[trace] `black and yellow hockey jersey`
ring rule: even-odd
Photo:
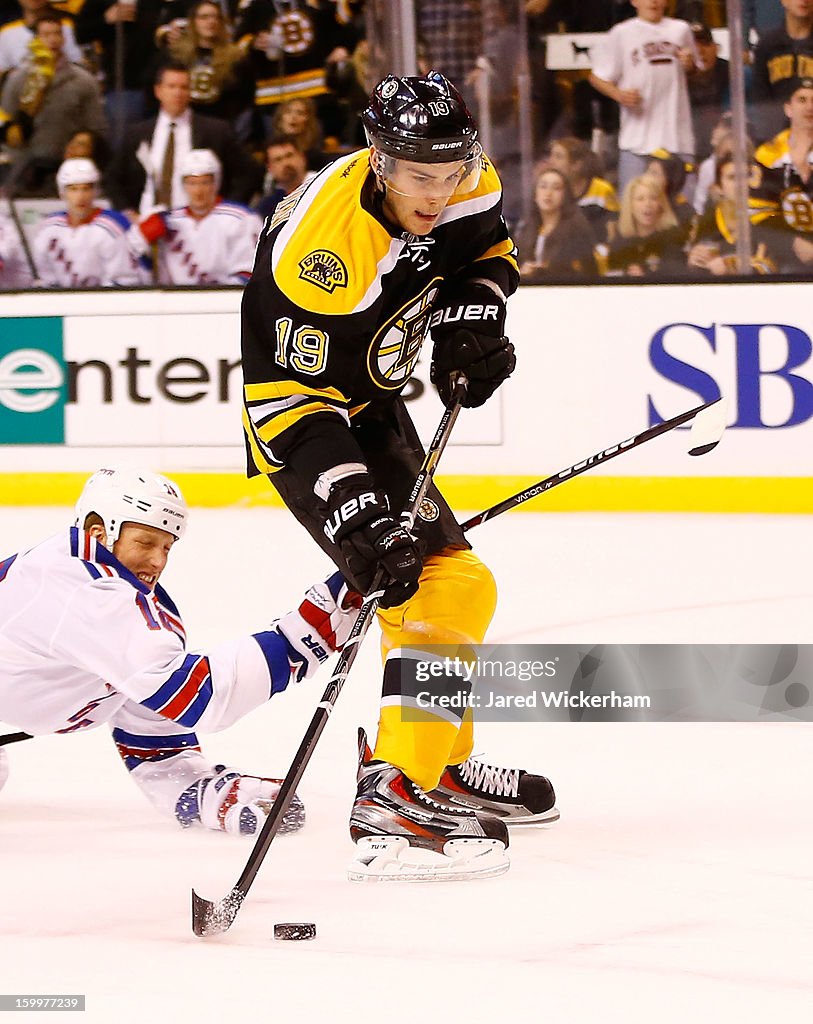
[[[289,0],[281,4],[278,0],[253,0],[239,6],[243,12],[237,23],[236,36],[240,44],[247,52],[255,83],[255,105],[262,106],[281,103],[288,100],[320,96],[329,92],[326,82],[325,64],[328,57],[338,46],[353,52],[360,38],[353,21],[358,9],[357,0]],[[255,48],[254,39],[262,32],[269,33],[271,41],[270,55]]]
[[[491,280],[508,296],[519,282],[515,251],[501,214],[501,185],[496,171],[486,159],[477,189],[451,199],[431,233],[423,237],[400,231],[383,216],[367,149],[334,162],[284,200],[266,224],[258,245],[254,271],[243,297],[242,330],[244,416],[249,475],[273,473],[286,464],[292,451],[322,435],[327,450],[316,455],[322,470],[358,458],[350,438],[350,418],[368,404],[388,403],[404,389],[417,362],[435,306],[455,301],[455,287],[468,277]]]
[[[808,171],[806,177],[802,178],[793,163],[790,154],[790,129],[782,132],[756,150],[758,180],[752,187],[752,196],[759,201],[767,216],[776,213],[781,214],[789,230],[805,234],[813,233],[813,150],[807,155]]]

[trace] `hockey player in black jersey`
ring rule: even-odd
[[[442,75],[432,71],[423,78],[389,76],[377,86],[362,116],[370,147],[334,162],[284,200],[264,227],[242,309],[245,432],[249,475],[267,474],[289,508],[359,591],[367,592],[379,566],[391,579],[378,610],[385,664],[378,734],[371,754],[362,738],[358,792],[351,818],[351,835],[363,848],[351,877],[460,877],[498,873],[508,868],[506,820],[554,820],[554,795],[548,780],[516,771],[508,775],[473,763],[471,715],[449,710],[417,713],[410,685],[412,660],[401,651],[441,644],[459,647],[482,642],[496,606],[495,579],[474,553],[438,489],[432,486],[411,535],[398,523],[424,454],[400,393],[410,378],[429,330],[433,341],[431,377],[446,404],[458,370],[468,377],[467,406],[483,405],[515,368],[514,350],[504,333],[506,301],[518,284],[515,250],[502,217],[500,178],[479,145],[475,123],[458,92]]]

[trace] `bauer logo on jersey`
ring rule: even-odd
[[[313,251],[304,257],[299,263],[301,279],[309,282],[326,291],[332,293],[337,287],[346,288],[348,283],[347,269],[341,259],[335,253],[322,249]]]
[[[433,522],[437,520],[440,514],[438,505],[432,499],[424,498],[417,511],[417,516],[425,522]]]
[[[409,380],[419,356],[423,341],[427,332],[432,311],[432,303],[438,291],[435,278],[420,294],[406,304],[380,328],[374,337],[368,353],[368,368],[371,377],[380,388],[397,391]]]

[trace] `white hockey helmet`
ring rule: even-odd
[[[186,154],[181,161],[180,168],[181,177],[210,175],[214,176],[215,186],[219,189],[222,177],[222,165],[215,153],[209,149],[193,149]]]
[[[57,188],[60,198],[65,198],[65,190],[67,186],[79,184],[92,184],[97,188],[101,177],[94,161],[84,158],[71,158],[63,161],[57,172],[56,179]]]
[[[188,513],[187,505],[177,485],[166,477],[147,471],[118,468],[103,468],[94,473],[87,481],[76,505],[76,526],[83,530],[86,517],[95,512],[103,521],[107,535],[107,546],[112,547],[119,537],[123,524],[128,522],[154,527],[170,534],[177,539],[181,538],[185,530]]]

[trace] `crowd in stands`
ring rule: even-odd
[[[711,28],[725,28],[725,3],[667,0],[573,4],[558,0],[527,0],[526,9],[536,33],[531,46],[535,100],[548,106],[541,119],[549,135],[537,169],[534,198],[535,215],[517,235],[522,278],[527,282],[629,278],[694,281],[744,273],[805,275],[813,265],[813,0],[769,0],[744,4],[745,78],[747,93],[746,183],[747,211],[738,217],[742,193],[737,182],[728,61],[722,60]],[[590,70],[553,74],[543,60],[552,32],[603,32],[600,42],[590,41]],[[750,230],[750,267],[741,267],[736,235],[744,220]],[[592,229],[592,258],[584,258],[584,223]]]
[[[230,4],[212,0],[103,0],[7,0],[0,4],[0,182],[6,201],[0,203],[0,288],[21,288],[34,283],[48,287],[239,284],[248,278],[262,221],[285,196],[336,155],[363,145],[357,118],[368,88],[362,82],[364,25],[363,0],[262,0]],[[27,239],[10,200],[52,200],[60,208],[43,218],[32,239]]]
[[[277,204],[337,155],[365,145],[358,116],[371,86],[363,0],[45,0],[0,0],[0,228],[0,288],[240,284],[250,272],[252,251],[263,222]],[[725,27],[725,2],[718,0],[414,0],[420,69],[438,68],[455,82],[475,111],[488,97],[491,129],[490,154],[505,182],[505,212],[516,241],[523,282],[589,282],[618,278],[699,280],[742,272],[737,259],[738,199],[728,66],[711,30]],[[805,274],[813,265],[813,0],[744,0],[752,269],[761,274]],[[528,33],[535,166],[532,203],[520,192],[517,69],[520,13]],[[580,70],[552,71],[546,57],[552,33],[602,33],[582,50],[589,59]],[[43,218],[33,239],[27,241],[10,198],[53,200],[61,208]]]

